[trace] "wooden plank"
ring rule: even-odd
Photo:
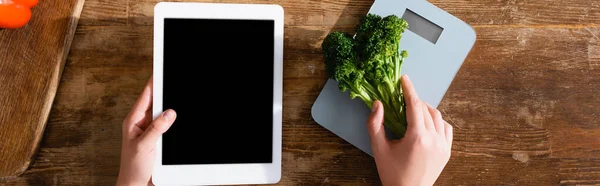
[[[69,0],[67,1],[40,1],[38,5],[32,9],[32,17],[28,25],[19,29],[9,30],[0,30],[0,83],[0,122],[0,171],[0,178],[17,176],[27,169],[38,148],[55,95],[64,65],[79,18],[84,0]]]
[[[600,100],[597,92],[600,88],[600,80],[594,77],[600,76],[600,69],[597,65],[597,45],[600,28],[502,28],[477,28],[478,38],[475,47],[458,74],[440,107],[455,126],[465,129],[495,129],[508,131],[519,129],[548,130],[551,157],[564,158],[594,158],[600,154],[600,144],[597,139],[600,135],[600,120],[599,109]]]
[[[148,78],[151,72],[151,66],[139,67],[114,66],[106,67],[89,67],[70,70],[65,71],[55,101],[40,151],[29,169],[19,177],[12,179],[4,180],[6,184],[11,185],[114,185],[118,173],[121,142],[121,122],[127,113],[122,111],[132,106],[144,85],[138,83]],[[76,40],[72,48],[77,48],[81,43]],[[66,67],[70,67],[73,61],[69,60]],[[5,184],[0,179],[0,185]]]
[[[566,1],[538,0],[531,2],[506,1],[488,0],[478,1],[458,0],[452,1],[432,0],[431,3],[472,25],[535,25],[546,26],[554,24],[575,25],[597,25],[600,20],[600,3],[593,0],[570,0]],[[200,2],[273,3],[282,5],[286,11],[286,25],[305,26],[309,25],[352,26],[356,24],[359,17],[367,13],[374,0],[326,0],[292,1],[279,0],[275,1],[265,0],[259,1],[247,0],[243,1],[225,0],[218,1],[204,0],[193,0]],[[143,0],[130,3],[130,18],[133,24],[152,25],[153,6],[159,1],[155,0]]]
[[[78,25],[118,25],[123,26],[128,24],[128,1],[120,0],[121,1],[109,0],[91,0],[86,2],[83,8],[84,14],[81,15],[81,19]]]
[[[472,25],[502,25],[517,26],[528,25],[545,26],[560,25],[565,26],[569,25],[580,26],[597,26],[600,19],[600,3],[593,0],[569,0],[565,1],[539,0],[527,2],[521,1],[507,1],[487,0],[479,1],[457,0],[450,1],[436,0],[430,0],[431,3]],[[356,24],[357,18],[367,13],[374,0],[315,0],[299,1],[277,0],[193,0],[191,2],[255,3],[273,3],[282,5],[286,9],[285,24],[303,26],[312,25],[347,26]],[[159,0],[142,0],[129,2],[124,0],[111,1],[105,0],[89,0],[84,9],[85,13],[81,22],[82,25],[121,25],[126,24],[151,25],[153,21],[153,7]],[[177,2],[181,0],[168,0],[165,2]]]
[[[560,185],[600,185],[600,159],[596,158],[588,159],[587,158],[579,159],[566,158],[561,160],[560,165]]]
[[[476,1],[466,0],[454,0],[450,1],[442,0],[429,0],[429,2],[448,12],[470,24],[477,25],[533,25],[544,26],[567,25],[597,25],[600,20],[600,2],[593,0],[565,0],[561,1],[549,0],[521,1],[513,0],[480,0]]]
[[[559,164],[558,159],[538,158],[524,158],[520,156],[510,157],[500,156],[502,157],[468,156],[456,155],[454,152],[450,160],[435,185],[558,185],[560,181],[558,174],[558,168]]]
[[[153,21],[154,15],[154,6],[159,2],[182,2],[182,0],[168,0],[164,1],[158,0],[141,0],[129,2],[128,7],[127,5],[128,11],[128,19],[132,25],[153,25],[154,19]],[[191,0],[185,2],[220,2],[217,0]]]
[[[75,37],[86,42],[75,42],[69,58],[69,66],[76,68],[86,68],[109,66],[119,66],[138,67],[151,65],[153,56],[153,28],[149,26],[126,27],[122,26],[82,26],[77,29]]]
[[[265,4],[279,4],[285,9],[284,22],[285,26],[298,25],[306,26],[311,25],[322,25],[324,19],[323,14],[324,10],[322,5],[321,0],[290,1],[282,0],[211,0],[194,0],[185,2],[206,2],[229,3]],[[129,8],[131,24],[142,25],[153,25],[154,6],[159,2],[164,2],[157,0],[142,0],[140,1],[130,2]],[[166,2],[178,2],[181,0],[169,0]]]

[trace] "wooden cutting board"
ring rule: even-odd
[[[18,29],[8,30],[0,30],[0,178],[18,176],[27,169],[38,148],[56,92],[64,65],[79,18],[85,0],[40,0],[37,6],[32,9],[32,17],[28,25]]]

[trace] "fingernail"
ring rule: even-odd
[[[174,111],[169,109],[170,110],[168,110],[163,113],[163,117],[168,121],[169,121],[173,118],[174,114]]]
[[[403,75],[405,76],[405,79],[410,81],[410,80],[407,74]]]
[[[376,101],[374,101],[372,107],[372,112],[375,112],[377,110],[379,106],[378,105],[380,104],[376,104]]]

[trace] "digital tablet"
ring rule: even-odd
[[[187,3],[160,2],[154,8],[153,116],[158,117],[164,110],[173,109],[177,112],[177,118],[169,130],[157,140],[156,159],[152,177],[153,183],[157,185],[219,185],[242,184],[264,184],[277,183],[281,177],[282,74],[283,46],[283,8],[278,5]]]

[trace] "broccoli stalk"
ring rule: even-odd
[[[332,32],[325,37],[322,44],[322,49],[324,56],[325,69],[329,78],[336,80],[339,84],[339,88],[342,92],[349,91],[351,99],[360,98],[370,109],[374,100],[380,100],[384,107],[384,126],[390,130],[398,137],[403,137],[406,130],[407,123],[406,118],[404,99],[401,88],[400,75],[402,64],[407,55],[405,50],[400,51],[400,40],[404,31],[408,28],[408,23],[404,20],[394,15],[383,17],[373,14],[369,14],[362,18],[356,28],[356,32],[354,37],[347,33],[336,31]]]

